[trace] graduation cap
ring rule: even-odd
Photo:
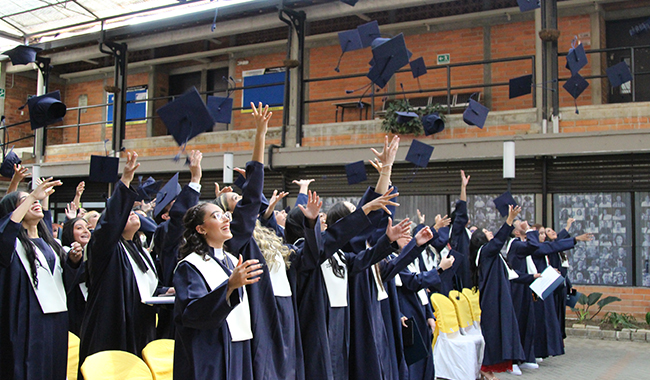
[[[418,167],[426,167],[432,154],[434,150],[433,146],[423,143],[417,140],[413,140],[405,158],[405,160],[414,164]]]
[[[530,74],[519,77],[510,79],[509,82],[509,99],[511,99],[526,95],[532,93],[532,79],[534,75]]]
[[[572,47],[569,51],[566,58],[567,62],[565,67],[571,71],[572,75],[576,75],[587,63],[587,57],[583,46],[581,42],[579,42],[576,47],[574,43],[578,40],[575,37],[572,43]]]
[[[364,161],[358,161],[345,165],[346,176],[347,174],[348,185],[356,184],[367,180],[367,176]]]
[[[427,74],[427,69],[423,57],[421,57],[414,60],[409,63],[413,77],[414,78],[418,78],[423,75]]]
[[[59,90],[39,96],[34,96],[28,99],[26,104],[29,109],[31,128],[33,130],[61,121],[65,115],[67,111],[66,105],[61,102],[60,90]],[[24,109],[24,104],[23,106],[18,109]]]
[[[584,91],[589,85],[589,84],[583,77],[578,74],[574,74],[562,87],[574,98],[574,102],[576,110],[576,114],[579,113],[577,105],[577,99]]]
[[[509,205],[517,206],[517,202],[514,199],[509,191],[506,192],[499,196],[493,200],[495,206],[499,212],[502,217],[506,217],[509,213]]]
[[[517,2],[519,6],[521,12],[525,12],[540,8],[540,1],[538,0],[517,0]]]
[[[177,197],[181,190],[180,186],[178,183],[179,173],[176,173],[163,187],[157,194],[156,199],[157,199],[156,204],[154,211],[154,217],[156,217]]]
[[[215,122],[220,123],[229,124],[231,123],[233,103],[233,99],[229,97],[208,96],[207,103],[207,107],[211,115]]]
[[[427,115],[423,116],[421,120],[426,137],[427,136],[443,131],[445,127],[444,122],[438,113],[434,111],[434,113]]]
[[[363,47],[360,34],[357,28],[352,30],[344,31],[338,34],[340,46],[342,51],[336,66],[334,70],[337,72],[340,72],[339,68],[341,60],[343,56],[346,52],[351,51],[362,49]]]
[[[571,308],[575,308],[575,306],[579,300],[583,293],[577,292],[577,290],[573,288],[571,292],[567,294],[566,299],[566,305],[570,307]]]
[[[0,167],[0,175],[7,178],[12,178],[15,172],[14,165],[20,164],[22,161],[14,151],[13,153],[13,147],[5,156],[3,161]]]
[[[136,190],[138,194],[136,201],[151,200],[156,195],[162,184],[162,181],[156,181],[154,178],[150,177],[145,181],[140,183],[140,184]]]
[[[153,234],[157,228],[157,224],[153,220],[138,213],[136,213],[138,216],[140,220],[140,226],[139,231],[143,232],[146,234]]]
[[[371,21],[371,22],[358,26],[357,30],[359,34],[363,48],[370,47],[373,41],[381,36],[380,33],[378,23],[377,21]]]
[[[359,0],[339,0],[342,2],[351,6],[355,6],[358,1]]]
[[[184,148],[189,140],[202,133],[212,129],[215,122],[197,89],[194,86],[191,90],[169,103],[158,109],[157,112],[170,133],[174,138],[178,145]]]
[[[42,48],[20,45],[12,49],[4,52],[1,54],[9,56],[10,59],[13,65],[22,65],[31,63],[35,62],[37,53],[43,50]]]
[[[463,116],[463,120],[469,125],[474,125],[482,129],[484,125],[488,115],[489,109],[478,102],[474,100],[470,97],[469,102],[468,108],[464,111]]]
[[[413,112],[409,112],[397,111],[399,112],[395,112],[397,116],[396,121],[397,123],[402,124],[407,123],[414,119],[419,117],[418,113]]]
[[[91,155],[89,176],[89,180],[94,182],[109,183],[115,183],[118,179],[119,158],[117,157]]]
[[[633,77],[628,66],[625,61],[623,61],[613,66],[608,68],[607,68],[606,72],[612,87],[617,87],[633,79]]]
[[[371,81],[381,88],[383,88],[394,74],[403,67],[409,63],[410,53],[406,47],[404,35],[400,34],[372,48],[373,58],[373,64],[367,76]],[[381,40],[381,38],[375,40]],[[375,43],[373,40],[373,46]]]

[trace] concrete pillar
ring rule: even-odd
[[[153,118],[155,115],[155,102],[147,102],[147,111],[146,115],[147,119],[146,126],[146,133],[147,137],[154,137],[154,122]],[[157,82],[156,80],[157,68],[156,66],[150,66],[148,74],[148,88],[147,97],[152,99],[156,95],[154,94]]]

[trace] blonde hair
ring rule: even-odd
[[[89,211],[85,214],[84,214],[82,218],[88,223],[89,222],[91,218],[96,217],[94,216],[99,217],[101,214],[99,212],[92,210],[90,211]]]
[[[256,222],[256,226],[253,232],[253,236],[265,259],[269,267],[272,267],[276,265],[280,265],[275,254],[277,252],[279,252],[285,263],[287,268],[289,268],[291,263],[290,258],[292,251],[289,247],[284,244],[281,238],[277,236],[273,230],[262,226],[258,219]]]

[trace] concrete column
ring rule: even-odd
[[[541,11],[539,8],[534,11],[535,29],[535,55],[536,59],[535,70],[535,75],[537,83],[541,83],[543,75],[542,76],[544,64],[542,58],[543,41],[539,37],[539,33],[542,28]],[[544,113],[542,105],[544,96],[547,96],[547,92],[544,87],[547,87],[546,83],[541,86],[537,86],[533,89],[536,91],[536,105],[538,120],[542,121]]]
[[[296,132],[298,109],[297,99],[298,97],[298,69],[289,69],[290,81],[290,98],[289,121],[289,126],[287,126],[287,132],[286,141],[289,146],[297,146],[298,143],[295,136]],[[291,59],[298,59],[299,53],[299,49],[298,36],[295,30],[292,29],[292,36],[290,50],[291,48]]]
[[[33,178],[37,178],[41,177],[41,166],[43,162],[43,154],[42,156],[44,139],[45,127],[34,130],[34,142],[35,162],[32,168],[32,172]],[[36,96],[45,95],[45,82],[44,77],[41,71],[36,68],[37,78],[37,91]],[[32,189],[35,189],[37,185],[36,181],[32,181]]]
[[[153,137],[153,130],[154,120],[151,118],[155,116],[155,102],[148,102],[147,107],[146,118],[147,116],[146,131],[147,137]],[[152,98],[155,97],[155,90],[157,82],[156,80],[157,68],[156,66],[150,66],[150,69],[148,73],[148,98]]]

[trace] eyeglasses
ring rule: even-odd
[[[220,222],[224,221],[225,220],[232,221],[232,214],[229,212],[227,212],[223,213],[219,211],[215,211],[208,217],[215,219]]]

